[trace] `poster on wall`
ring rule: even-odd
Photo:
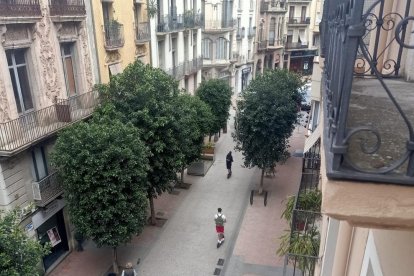
[[[53,247],[61,242],[61,240],[60,236],[56,227],[50,228],[47,232],[48,235],[52,246]]]

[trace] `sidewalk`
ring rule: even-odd
[[[175,276],[212,275],[220,270],[220,275],[236,276],[241,275],[282,275],[283,259],[276,256],[276,251],[279,245],[278,238],[288,226],[280,217],[283,206],[281,202],[289,195],[296,193],[299,186],[302,158],[292,157],[284,165],[278,166],[276,175],[272,178],[265,178],[264,188],[269,192],[267,206],[263,206],[263,197],[255,196],[253,206],[249,204],[250,191],[260,182],[260,171],[256,169],[247,169],[242,167],[242,153],[234,151],[234,144],[231,134],[233,130],[233,117],[231,117],[227,134],[222,134],[216,145],[216,159],[206,176],[200,177],[185,175],[186,182],[193,183],[189,190],[176,189],[174,194],[164,194],[155,200],[156,216],[168,219],[163,227],[147,226],[141,235],[132,239],[129,244],[119,247],[118,253],[119,265],[131,261],[134,265],[139,257],[142,261],[136,268],[139,276]],[[105,275],[111,266],[112,252],[110,248],[96,249],[90,241],[83,252],[72,252],[49,275],[58,276],[62,275],[73,276]],[[213,217],[219,206],[228,218],[225,230],[226,242],[217,250],[216,245],[216,236]],[[303,128],[294,131],[291,141],[291,152],[303,148],[304,137]],[[233,176],[226,180],[225,155],[229,150],[233,150],[234,163],[233,164]],[[224,261],[224,265],[217,265],[220,259]],[[230,113],[234,115],[233,108]]]

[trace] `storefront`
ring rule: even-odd
[[[52,246],[51,253],[43,258],[43,263],[45,271],[46,271],[54,265],[66,255],[69,251],[69,244],[68,239],[63,208],[64,208],[65,204],[64,200],[59,199],[52,202],[32,217],[33,226],[37,233],[37,237],[42,244],[49,242]]]
[[[296,51],[291,51],[290,54],[290,60],[289,71],[296,72],[305,75],[311,75],[312,73],[314,56],[317,55],[316,50],[300,50]]]

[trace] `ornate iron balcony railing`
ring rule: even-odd
[[[268,12],[280,12],[284,13],[287,11],[286,6],[287,6],[285,2],[286,1],[278,1],[274,0],[268,1],[262,0],[260,4],[260,11],[261,13]]]
[[[414,185],[414,101],[412,97],[412,85],[401,80],[403,67],[414,60],[402,60],[409,50],[414,49],[414,45],[408,45],[406,35],[412,32],[413,24],[408,24],[414,17],[409,14],[411,0],[402,0],[399,4],[406,7],[404,14],[398,13],[385,4],[385,0],[374,1],[371,7],[360,1],[353,1],[351,6],[348,0],[337,0],[335,1],[325,1],[321,32],[322,38],[322,54],[325,58],[325,65],[323,77],[324,140],[327,174],[329,178]]]
[[[50,202],[63,193],[63,189],[61,181],[57,172],[53,172],[46,177],[41,180],[37,182],[33,182],[32,185],[33,191],[33,195],[35,200],[35,204],[40,207],[44,207]]]
[[[185,17],[181,14],[171,14],[163,16],[159,19],[157,27],[157,32],[163,33],[180,31],[185,29],[184,18]]]
[[[40,17],[41,15],[40,5],[39,0],[1,0],[0,3],[0,16],[3,17],[27,17],[25,16],[34,17]]]
[[[299,49],[308,48],[309,43],[295,42],[288,42],[285,44],[285,48],[288,49]]]
[[[291,25],[298,24],[302,24],[300,25],[306,24],[310,24],[310,17],[289,17],[286,23]]]
[[[228,20],[205,20],[204,29],[207,30],[220,30],[224,28],[228,28],[230,29],[235,27],[236,25],[236,21],[235,19],[232,19]]]
[[[95,107],[99,103],[98,92],[96,91],[85,93],[63,100],[59,100],[56,104],[42,109],[25,114],[16,119],[4,123],[0,123],[0,156],[10,156],[29,146],[37,141],[42,139],[50,135],[72,123],[83,119],[91,115]]]
[[[201,57],[199,57],[185,62],[185,66],[184,71],[185,71],[185,75],[190,75],[198,71],[199,70],[201,70],[203,63],[203,58]]]
[[[84,0],[49,0],[50,15],[53,16],[82,16],[86,15]]]
[[[183,18],[184,28],[201,28],[203,25],[203,17],[201,13],[194,13],[194,11],[190,10],[189,10],[184,13]]]
[[[149,22],[140,22],[136,27],[136,37],[135,39],[137,43],[143,43],[149,41],[150,41],[150,27]]]
[[[108,50],[115,50],[120,48],[123,47],[124,43],[124,32],[123,25],[119,23],[116,21],[111,21],[104,24],[105,36],[105,48]]]

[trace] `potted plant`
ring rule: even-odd
[[[75,230],[74,237],[77,242],[77,251],[83,251],[83,243],[85,239],[84,234],[81,232],[77,230],[76,232]]]

